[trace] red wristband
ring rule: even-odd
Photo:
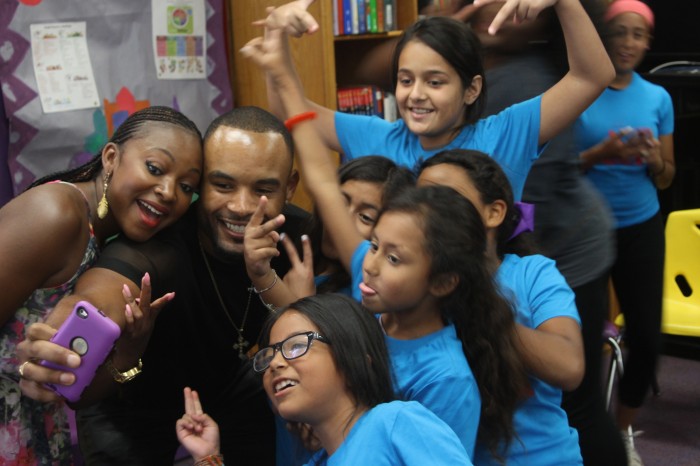
[[[306,120],[316,119],[317,113],[313,111],[308,111],[296,115],[289,118],[284,122],[284,124],[288,131],[292,131],[295,125]]]

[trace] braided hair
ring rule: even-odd
[[[149,122],[159,122],[171,124],[182,128],[197,136],[200,142],[202,138],[201,133],[195,124],[181,112],[166,106],[151,106],[133,113],[118,127],[108,142],[121,146],[134,137],[138,136],[144,125]],[[80,166],[47,175],[33,182],[27,189],[55,180],[60,180],[70,182],[80,182],[94,180],[103,169],[101,151],[88,162]]]

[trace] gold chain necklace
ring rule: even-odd
[[[205,252],[201,243],[202,242],[198,240],[200,250],[206,267],[213,286],[221,307],[224,313],[231,324],[238,334],[237,342],[233,345],[233,349],[238,351],[238,355],[241,360],[246,360],[248,357],[245,351],[250,344],[243,336],[244,328],[249,311],[253,289],[253,287],[248,287],[248,298],[240,328],[235,324],[223,300],[218,287]]]

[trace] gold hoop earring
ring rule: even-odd
[[[103,184],[103,191],[102,196],[98,204],[97,209],[97,215],[99,219],[103,219],[107,216],[108,212],[108,206],[109,208],[108,201],[106,195],[108,188],[109,182],[112,174],[105,174]]]

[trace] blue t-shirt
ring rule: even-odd
[[[674,121],[672,102],[669,93],[662,87],[647,81],[634,72],[631,82],[625,89],[618,89],[607,88],[602,94],[579,118],[575,124],[576,142],[579,152],[594,146],[608,138],[609,131],[618,131],[626,127],[635,129],[648,128],[656,138],[673,133]],[[587,176],[607,200],[615,216],[618,228],[639,224],[654,216],[660,210],[656,188],[644,161],[639,159],[632,161],[611,160],[594,165],[587,171]]]
[[[481,401],[478,386],[465,356],[454,326],[449,325],[440,330],[417,339],[403,340],[385,336],[395,379],[395,390],[400,399],[418,401],[429,409],[450,426],[458,436],[470,458],[473,457],[481,409]],[[351,274],[353,286],[353,296],[361,303],[361,296],[358,286],[362,279],[362,262],[370,246],[370,241],[363,241],[354,252],[351,262]]]
[[[478,150],[490,155],[501,165],[512,186],[515,199],[520,200],[527,174],[540,152],[538,145],[540,126],[540,117],[541,95],[508,108],[499,113],[467,126],[449,143],[439,149],[429,150],[423,149],[417,136],[409,130],[403,121],[389,122],[378,117],[372,117],[335,112],[336,133],[346,159],[350,160],[361,156],[372,155],[380,155],[390,158],[398,164],[414,169],[424,160],[444,150],[457,148]]]
[[[361,416],[353,426],[343,443],[329,458],[323,449],[314,455],[307,466],[357,466],[361,465],[382,466],[441,466],[467,466],[472,464],[454,432],[434,414],[417,402],[394,401],[378,405]]]
[[[535,465],[539,466],[582,465],[577,431],[569,426],[567,415],[560,405],[562,390],[530,375],[529,380],[534,393],[517,408],[513,421],[516,434],[506,455],[507,465]],[[553,317],[568,317],[581,324],[575,304],[575,296],[563,277],[556,268],[554,261],[540,255],[534,255],[523,257],[507,254],[497,272],[496,280],[503,295],[514,304],[516,322],[530,328],[536,328]],[[483,446],[478,446],[474,460],[475,464],[492,465],[499,464]]]

